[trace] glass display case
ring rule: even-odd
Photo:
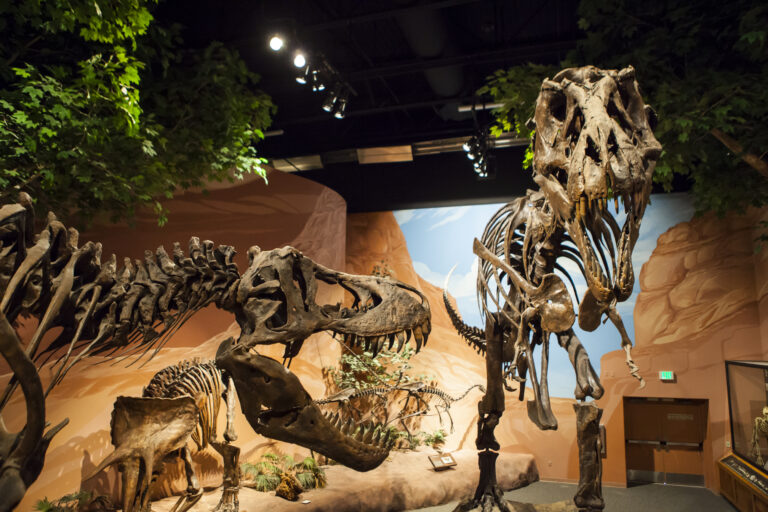
[[[726,361],[726,373],[732,453],[725,456],[717,463],[720,485],[720,493],[741,512],[768,512],[768,361]]]
[[[768,474],[768,361],[726,361],[726,369],[732,449],[734,454]]]

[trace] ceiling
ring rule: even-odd
[[[494,70],[525,62],[558,63],[581,35],[577,26],[576,2],[565,0],[520,1],[510,0],[231,0],[225,2],[166,0],[156,14],[164,22],[176,21],[185,26],[184,43],[197,48],[216,40],[238,50],[251,70],[261,75],[260,87],[271,95],[278,108],[269,136],[257,146],[260,154],[291,170],[304,169],[302,162],[313,164],[300,174],[332,187],[346,198],[351,212],[506,200],[522,193],[532,183],[521,165],[523,149],[516,140],[506,141],[508,147],[495,149],[495,175],[479,181],[461,148],[461,142],[490,120],[486,110],[459,112],[459,107],[483,104],[474,93]],[[301,45],[312,63],[324,59],[351,91],[345,118],[337,119],[320,108],[329,91],[313,92],[309,86],[297,84],[291,53]],[[270,51],[267,42],[277,30],[287,36],[289,47],[281,52]],[[359,149],[399,146],[397,150],[358,151]]]

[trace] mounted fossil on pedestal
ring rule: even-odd
[[[533,177],[539,188],[499,209],[486,227],[481,240],[474,239],[474,252],[479,256],[478,297],[486,323],[484,330],[465,325],[444,294],[444,301],[456,329],[486,358],[487,392],[480,403],[477,444],[480,454],[481,478],[475,495],[456,510],[491,509],[510,510],[495,482],[495,460],[499,446],[493,434],[504,410],[504,389],[515,391],[510,384],[519,386],[519,399],[523,401],[527,383],[533,388],[533,400],[528,402],[528,417],[541,429],[557,429],[557,421],[551,410],[547,379],[550,337],[554,335],[559,345],[567,351],[578,380],[574,395],[580,400],[602,397],[603,389],[585,350],[572,328],[576,316],[572,300],[560,274],[573,284],[572,276],[559,263],[560,258],[572,260],[589,285],[582,298],[577,297],[579,327],[593,332],[606,316],[619,332],[631,374],[644,384],[630,355],[632,344],[615,306],[630,297],[635,282],[631,258],[651,189],[653,169],[662,149],[652,132],[653,111],[643,103],[632,67],[617,71],[589,67],[564,69],[551,80],[544,80],[536,103]],[[602,510],[599,420],[601,411],[593,404],[574,404],[577,414],[581,477],[574,503],[581,510]],[[611,199],[618,215],[621,203],[625,219],[622,228],[607,207]],[[541,346],[539,368],[534,361],[534,348]]]
[[[170,256],[162,247],[145,253],[144,260],[128,261],[119,269],[114,256],[102,264],[100,244],[90,242],[78,247],[78,233],[49,214],[43,230],[35,236],[31,199],[23,194],[19,203],[0,207],[0,352],[14,374],[0,398],[0,414],[17,387],[21,388],[27,407],[26,425],[19,433],[0,431],[0,512],[12,510],[41,472],[49,440],[66,422],[46,431],[45,397],[76,363],[97,353],[108,357],[154,355],[190,315],[211,304],[233,313],[242,331],[237,341],[229,338],[217,351],[216,366],[233,378],[244,414],[256,432],[272,438],[302,445],[358,470],[373,469],[387,457],[390,441],[378,431],[365,432],[359,439],[344,434],[321,413],[297,378],[283,365],[254,351],[260,344],[283,344],[285,362],[297,356],[307,336],[321,331],[360,336],[380,343],[403,332],[418,332],[422,339],[429,331],[429,307],[423,295],[410,285],[374,276],[357,276],[326,269],[290,247],[263,252],[256,246],[248,250],[249,266],[241,277],[233,260],[235,249],[192,238],[186,255],[177,243]],[[351,307],[317,303],[318,281],[347,290],[355,300]],[[23,316],[40,320],[30,339],[22,342],[12,326]],[[51,379],[44,389],[38,371],[48,358],[52,358]],[[61,331],[51,342],[45,334],[57,328]]]

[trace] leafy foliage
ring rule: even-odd
[[[241,472],[251,481],[245,484],[259,491],[266,492],[275,490],[280,483],[282,474],[291,473],[295,476],[304,489],[324,487],[327,483],[325,472],[313,457],[307,457],[297,462],[289,455],[279,455],[271,453],[266,453],[261,456],[261,461],[254,463],[241,463]]]
[[[407,373],[412,367],[409,361],[415,353],[414,349],[406,345],[399,353],[395,351],[383,350],[374,357],[370,351],[359,354],[345,353],[341,355],[339,368],[332,367],[326,368],[338,389],[347,389],[351,388],[362,390],[374,387],[401,384],[409,382],[426,380],[424,375],[411,375]]]
[[[232,180],[252,171],[264,175],[252,144],[262,136],[275,108],[268,97],[253,86],[259,78],[248,70],[237,54],[217,43],[199,51],[181,51],[178,27],[163,28],[152,24],[152,0],[118,0],[102,3],[84,0],[0,3],[0,28],[5,42],[0,48],[0,201],[13,200],[20,190],[27,191],[45,207],[61,212],[76,210],[85,222],[98,212],[107,211],[113,219],[132,218],[137,207],[151,204],[163,222],[166,215],[158,199],[171,197],[176,190],[203,185],[208,181]]]
[[[66,495],[56,500],[50,501],[47,497],[40,500],[36,503],[34,510],[41,512],[76,512],[82,509],[94,501],[94,497],[92,493],[88,491],[77,491],[77,492]]]
[[[752,154],[764,162],[768,147],[768,133],[764,121],[768,116],[768,90],[764,85],[768,80],[768,4],[754,0],[735,0],[724,10],[721,3],[710,0],[694,2],[648,2],[581,0],[579,26],[587,34],[559,67],[590,65],[606,68],[635,67],[645,100],[656,110],[660,121],[655,133],[665,149],[656,167],[655,180],[669,190],[675,175],[692,178],[697,210],[721,213],[768,204],[768,178],[744,161],[745,154]],[[523,123],[530,117],[536,95],[531,86],[555,73],[555,68],[528,65],[495,72],[480,91],[505,104],[497,113],[497,129],[513,129],[522,136],[530,135]],[[729,149],[713,135],[718,130],[736,140],[741,150]]]
[[[427,381],[427,375],[412,375],[407,372],[412,368],[409,361],[415,353],[414,349],[406,345],[400,353],[384,350],[374,357],[371,351],[358,354],[348,353],[341,355],[339,368],[329,367],[324,368],[324,372],[332,379],[335,390],[348,389],[353,388],[360,391],[376,387],[404,385],[408,383]],[[442,429],[429,433],[419,430],[414,433],[411,431],[419,428],[422,417],[420,410],[422,404],[413,396],[407,401],[408,392],[395,391],[388,401],[366,396],[358,399],[354,408],[342,407],[340,412],[344,420],[350,417],[358,421],[365,416],[371,416],[386,425],[396,449],[414,449],[422,445],[438,447],[444,443],[446,434]]]

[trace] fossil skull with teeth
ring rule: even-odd
[[[653,110],[643,102],[632,66],[619,71],[588,67],[564,69],[552,79],[543,81],[533,119],[536,129],[534,156],[534,179],[541,188],[557,220],[565,226],[582,259],[589,291],[582,302],[579,317],[580,326],[589,332],[597,327],[601,315],[612,302],[626,300],[631,293],[634,282],[631,256],[651,189],[653,169],[662,149],[652,132]],[[608,207],[608,199],[613,201],[617,215],[622,202],[625,221],[621,229]]]
[[[249,250],[250,265],[227,299],[226,308],[234,311],[242,330],[239,339],[225,341],[218,350],[216,363],[233,378],[244,414],[255,431],[269,437],[307,447],[352,468],[363,471],[376,467],[387,457],[391,442],[381,426],[371,425],[367,428],[344,425],[336,418],[325,416],[304,389],[298,378],[279,362],[256,352],[259,345],[280,343],[285,346],[284,357],[288,363],[298,354],[305,339],[315,332],[326,331],[377,352],[385,346],[401,348],[411,336],[418,350],[426,341],[430,330],[429,305],[424,296],[413,287],[385,277],[352,275],[328,269],[303,256],[298,250],[288,247],[271,251]],[[341,287],[352,295],[353,302],[348,308],[337,304],[317,304],[317,290],[320,282]]]

